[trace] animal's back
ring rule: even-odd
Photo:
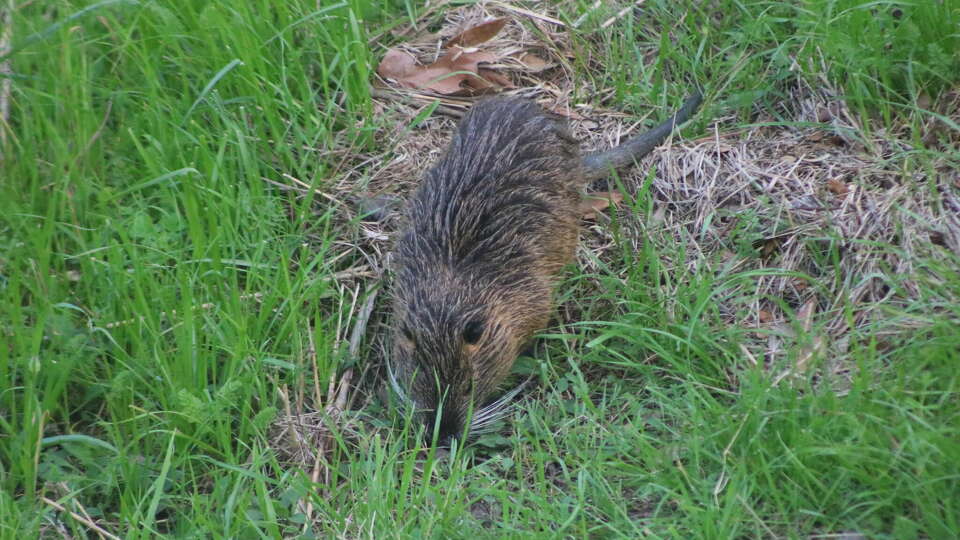
[[[534,102],[513,98],[496,98],[478,102],[461,122],[446,152],[427,174],[411,201],[408,215],[410,229],[400,243],[399,256],[404,257],[404,244],[418,244],[417,257],[427,255],[439,262],[463,269],[484,272],[508,272],[515,263],[533,264],[537,273],[553,277],[571,258],[576,244],[578,221],[577,210],[583,182],[579,146],[557,116],[547,113]]]

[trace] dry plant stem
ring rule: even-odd
[[[293,414],[288,394],[288,389],[286,385],[278,388],[278,393],[284,406],[284,410],[287,418],[295,418],[299,419],[299,415],[295,416]],[[289,426],[285,426],[284,431],[290,435],[290,441],[292,442],[292,446],[297,448],[303,451],[301,442],[297,435],[296,430],[289,429]]]
[[[292,181],[305,190],[309,191],[312,190],[316,194],[342,207],[346,205],[342,201],[330,195],[312,187],[312,186],[284,172],[282,176],[287,179]]]
[[[502,2],[497,1],[492,3],[492,4],[504,10],[527,16],[531,18],[540,20],[563,27],[567,26],[563,22],[555,18]]]
[[[627,6],[601,24],[601,29],[605,29],[613,24],[631,10],[635,6]],[[638,6],[642,4],[644,0],[639,0],[634,4]]]
[[[119,536],[114,535],[104,529],[88,518],[82,515],[67,509],[57,502],[43,496],[41,500],[46,504],[62,512],[69,514],[73,519],[89,528],[90,529],[102,538],[107,538],[113,540],[121,540]]]
[[[378,88],[372,88],[370,92],[373,97],[383,99],[397,101],[414,106],[421,106],[434,101],[447,102],[455,101],[453,100],[431,96],[423,95],[412,92],[406,92],[396,91]],[[447,106],[441,105],[436,108],[436,112],[457,118],[462,117],[464,113],[457,109]]]
[[[359,350],[359,344],[364,334],[374,307],[379,290],[375,288],[367,294],[368,296],[358,315],[349,343],[349,352],[352,358],[357,358]]]
[[[578,28],[587,18],[591,12],[595,10],[601,6],[604,0],[596,0],[590,7],[582,13],[572,25],[574,28]]]
[[[349,347],[349,352],[352,359],[359,359],[359,349],[360,343],[365,333],[375,305],[376,299],[379,293],[379,289],[373,288],[369,293],[367,298],[358,315],[350,340]],[[347,404],[346,388],[348,388],[353,374],[353,368],[346,370],[343,377],[341,393],[338,397],[338,409],[345,410],[351,407],[355,394],[351,395],[350,402]]]

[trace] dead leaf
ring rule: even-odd
[[[758,318],[760,323],[765,324],[771,323],[774,319],[774,315],[769,311],[764,309],[760,309],[758,314]]]
[[[477,72],[484,80],[489,81],[503,88],[514,88],[513,84],[508,78],[493,70],[481,68]]]
[[[454,45],[458,45],[464,47],[471,47],[487,41],[500,32],[500,31],[508,21],[508,18],[502,17],[485,22],[468,29],[455,36],[446,42],[444,46],[449,47]]]
[[[611,204],[618,205],[622,202],[623,196],[620,192],[600,192],[587,194],[580,204],[580,209],[583,219],[591,220],[596,218],[599,213],[608,208]]]
[[[536,73],[546,70],[554,66],[554,64],[533,53],[525,52],[517,56],[515,56],[516,60],[524,66],[529,72]]]
[[[849,187],[838,177],[827,180],[827,189],[839,197],[845,196],[849,191]]]
[[[408,74],[412,69],[416,67],[416,59],[410,54],[398,49],[391,49],[387,51],[378,67],[377,71],[380,76],[386,79],[400,80]]]
[[[389,50],[378,68],[378,73],[385,78],[394,80],[402,87],[430,90],[441,94],[452,95],[476,94],[494,90],[500,87],[512,87],[508,80],[498,75],[490,80],[480,75],[479,64],[492,63],[497,57],[491,53],[479,51],[467,51],[457,46],[449,48],[446,54],[432,64],[425,66],[416,65],[416,60],[406,52],[394,49]]]

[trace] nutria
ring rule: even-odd
[[[393,348],[388,367],[391,386],[402,400],[415,408],[432,438],[435,427],[441,443],[465,434],[467,418],[471,418],[471,433],[486,427],[512,395],[477,410],[507,376],[517,356],[548,323],[553,311],[553,294],[563,267],[573,261],[578,240],[582,192],[589,183],[646,155],[692,115],[702,99],[698,92],[671,118],[650,131],[608,151],[581,156],[578,141],[572,137],[561,118],[526,99],[498,97],[477,102],[462,119],[446,152],[426,174],[407,205],[404,225],[395,247],[393,295]]]

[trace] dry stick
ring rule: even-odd
[[[508,4],[504,2],[497,1],[492,3],[501,9],[530,17],[531,18],[537,19],[563,27],[566,27],[565,23],[555,18],[551,17],[522,8]],[[599,0],[596,4],[600,4]]]
[[[0,163],[4,160],[3,150],[6,148],[9,113],[9,104],[12,85],[12,71],[10,65],[10,58],[6,57],[0,64]],[[9,0],[5,8],[0,9],[0,46],[0,57],[7,55],[11,51],[12,31],[12,14],[14,7],[13,0]]]
[[[86,526],[102,537],[108,538],[112,540],[121,540],[120,537],[112,534],[98,525],[94,522],[77,513],[67,509],[57,502],[45,497],[41,497],[42,501],[60,511],[69,514],[72,518]]]

